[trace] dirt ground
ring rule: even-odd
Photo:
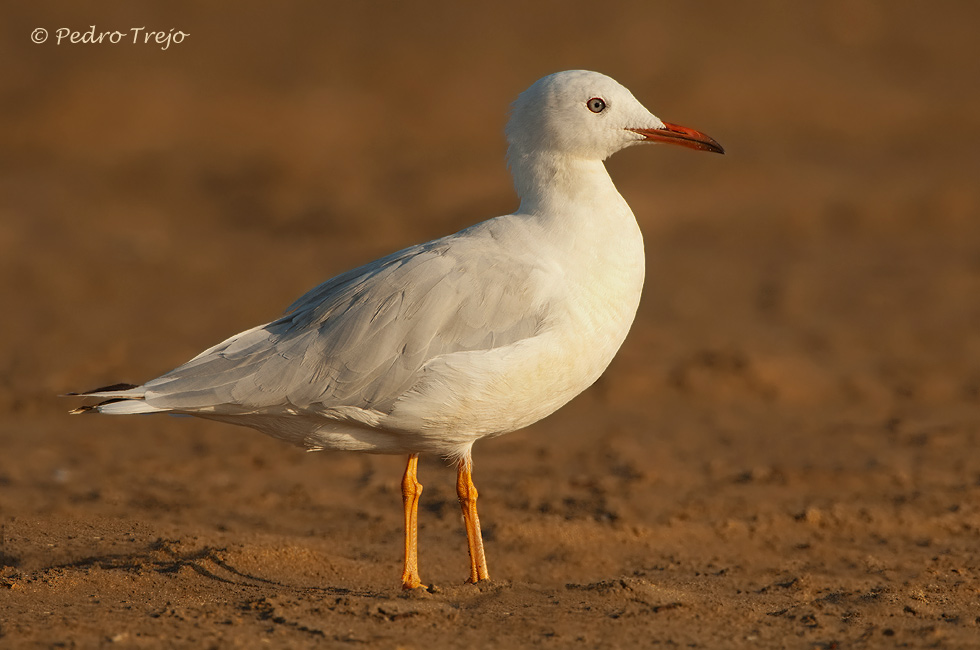
[[[0,34],[0,290],[5,306],[0,341],[0,647],[729,648],[971,648],[980,646],[980,44],[980,4],[963,2],[664,3],[505,2],[482,9],[331,3],[25,4],[5,8]],[[428,592],[400,591],[400,457],[304,452],[242,428],[177,417],[69,417],[64,392],[154,377],[235,332],[271,319],[307,288],[357,263],[515,209],[502,131],[511,99],[541,75],[570,67],[600,70],[623,82],[657,115],[711,134],[729,150],[725,157],[672,148],[638,147],[614,156],[608,167],[646,233],[648,280],[637,321],[620,355],[597,385],[546,421],[475,447],[475,469],[492,583],[466,586],[467,555],[451,469],[435,457],[421,462],[420,562]],[[56,43],[58,27],[83,32],[119,31],[118,43]],[[132,41],[156,29],[168,32],[170,45]],[[37,27],[49,30],[46,43],[31,42]]]

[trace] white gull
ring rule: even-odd
[[[554,412],[597,380],[623,343],[636,313],[644,277],[643,241],[634,215],[613,184],[602,161],[622,148],[645,142],[662,142],[722,153],[722,147],[702,133],[662,121],[641,105],[628,90],[606,75],[587,71],[565,71],[543,77],[517,98],[507,127],[508,161],[521,202],[515,213],[490,219],[443,238],[413,246],[332,278],[293,302],[282,317],[229,338],[169,372],[140,386],[118,384],[82,394],[106,400],[74,411],[111,414],[180,413],[247,426],[310,450],[332,449],[410,455],[402,483],[406,547],[402,584],[406,589],[420,586],[417,557],[418,454],[430,452],[457,461],[457,489],[469,541],[471,583],[489,579],[476,509],[477,493],[471,478],[471,450],[475,441],[520,429]]]

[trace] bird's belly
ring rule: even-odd
[[[470,444],[478,438],[496,435],[525,427],[549,415],[594,383],[609,364],[625,338],[634,317],[639,298],[641,279],[621,291],[590,296],[587,291],[578,292],[538,335],[501,348],[453,353],[433,360],[425,367],[421,381],[398,402],[382,426],[407,432],[421,432],[427,439],[453,445]]]

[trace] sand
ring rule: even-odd
[[[980,645],[980,112],[978,6],[957,2],[699,3],[504,3],[481,9],[237,3],[224,9],[191,3],[8,7],[0,32],[3,61],[0,143],[0,340],[0,647],[729,648],[970,648]],[[420,564],[427,590],[406,594],[400,588],[402,458],[302,451],[243,428],[175,417],[68,417],[67,391],[152,378],[235,332],[271,319],[307,288],[356,264],[515,209],[501,134],[510,100],[540,75],[575,67],[601,70],[622,82],[657,115],[711,134],[729,150],[725,157],[672,148],[638,147],[614,156],[608,167],[646,234],[649,275],[637,321],[619,356],[598,384],[548,420],[475,447],[475,473],[492,583],[466,586],[468,563],[451,469],[436,457],[421,461]],[[60,26],[82,33],[117,31],[119,43],[55,43]],[[169,43],[131,42],[138,27],[169,34]],[[30,42],[38,26],[50,32],[45,44]]]

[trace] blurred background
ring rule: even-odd
[[[659,116],[715,136],[729,151],[725,157],[651,147],[632,148],[607,163],[646,234],[649,278],[635,329],[609,372],[578,409],[624,420],[643,449],[679,429],[705,432],[676,434],[676,442],[699,449],[727,426],[764,449],[823,449],[826,439],[803,430],[917,419],[975,420],[980,394],[980,95],[976,68],[980,47],[973,33],[980,11],[967,2],[900,3],[851,0],[794,5],[779,3],[496,3],[482,10],[439,2],[424,6],[363,3],[112,3],[93,8],[65,2],[11,8],[4,19],[0,55],[7,62],[0,99],[0,280],[8,315],[0,321],[0,404],[18,430],[49,417],[56,428],[139,429],[143,421],[64,421],[64,391],[152,378],[235,332],[271,319],[306,289],[351,266],[515,209],[502,132],[511,100],[537,78],[556,70],[586,67],[614,76]],[[88,31],[125,33],[117,44],[56,43],[58,30]],[[144,43],[146,32],[188,33],[180,43]],[[244,434],[205,424],[222,441]],[[47,42],[31,42],[36,28],[48,30]]]
[[[307,288],[351,266],[515,209],[502,132],[512,98],[536,79],[555,70],[586,67],[614,76],[660,117],[710,133],[728,149],[725,157],[641,146],[611,158],[608,167],[647,235],[649,281],[634,332],[595,394],[609,410],[647,421],[675,412],[678,403],[807,419],[832,412],[877,422],[915,413],[975,413],[980,393],[980,91],[976,68],[980,47],[973,33],[980,11],[965,2],[900,3],[851,0],[794,5],[779,3],[496,3],[485,9],[364,3],[112,3],[93,8],[68,2],[11,8],[4,19],[0,55],[7,62],[0,93],[0,280],[8,315],[0,321],[0,404],[10,418],[52,418],[63,427],[61,392],[153,377],[233,333],[271,319]],[[56,43],[58,29],[85,32],[124,32],[118,44]],[[132,43],[134,27],[189,34],[178,44]],[[39,26],[50,33],[44,44],[30,41]]]
[[[0,44],[5,67],[0,93],[0,260],[7,315],[0,324],[5,347],[0,363],[5,412],[47,412],[56,393],[118,379],[141,380],[171,367],[222,337],[272,317],[306,288],[359,262],[512,210],[517,205],[504,164],[503,128],[511,100],[535,79],[559,69],[590,68],[617,78],[660,117],[705,131],[726,145],[726,158],[639,147],[613,158],[608,165],[646,233],[650,257],[648,294],[619,371],[656,385],[681,358],[708,365],[695,348],[715,351],[737,365],[737,357],[759,355],[756,369],[778,398],[819,402],[843,392],[871,399],[886,372],[886,389],[920,399],[976,396],[980,283],[977,44],[973,31],[979,12],[968,2],[898,3],[857,0],[813,3],[496,3],[480,10],[443,2],[421,6],[367,3],[108,3],[95,7],[49,2],[7,9]],[[88,30],[124,32],[119,44],[56,44],[56,29]],[[189,33],[180,44],[132,43],[132,27]],[[42,45],[30,41],[38,26],[51,34]]]
[[[108,515],[241,539],[252,530],[329,540],[361,549],[372,530],[344,534],[343,513],[369,516],[398,536],[397,483],[403,460],[303,454],[253,433],[213,423],[154,418],[67,418],[64,392],[153,378],[234,333],[273,318],[302,292],[348,267],[516,209],[502,133],[511,100],[540,76],[572,67],[601,71],[620,81],[657,116],[708,133],[727,148],[724,157],[671,148],[636,147],[612,157],[607,166],[646,234],[648,282],[636,324],[620,355],[596,387],[545,422],[476,448],[476,464],[492,561],[515,580],[533,570],[561,582],[575,557],[599,579],[634,569],[595,537],[561,538],[582,553],[552,558],[551,533],[521,536],[545,515],[597,527],[614,520],[651,528],[669,522],[757,521],[767,513],[790,528],[804,513],[842,503],[885,513],[845,539],[830,537],[825,558],[831,565],[876,526],[882,538],[921,535],[963,498],[957,518],[977,517],[978,459],[980,391],[980,4],[962,1],[829,0],[821,2],[497,2],[489,3],[225,2],[19,3],[5,7],[0,37],[0,286],[5,308],[0,323],[0,507],[6,515],[49,513],[86,520]],[[464,565],[449,473],[437,471],[427,466],[425,536],[443,530],[455,564]],[[622,547],[637,556],[710,544],[684,528],[657,531],[655,549],[633,538]],[[58,28],[85,32],[122,31],[119,44],[55,43]],[[35,554],[8,528],[6,554],[27,566],[48,566],[58,558]],[[132,43],[136,28],[188,34],[179,44]],[[382,537],[370,548],[384,584],[396,549]],[[758,557],[762,563],[786,550],[776,541]],[[434,580],[460,575],[433,565]],[[37,28],[49,31],[46,43],[31,42]]]

